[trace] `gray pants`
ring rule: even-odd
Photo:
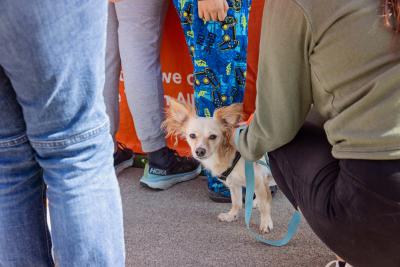
[[[152,152],[165,146],[165,137],[160,127],[163,119],[164,101],[164,91],[162,85],[162,81],[160,61],[160,44],[163,25],[168,3],[166,0],[122,0],[114,4],[109,4],[107,32],[106,59],[106,72],[104,92],[106,107],[111,123],[111,133],[115,141],[115,135],[118,129],[119,121],[119,96],[118,92],[119,78],[122,63],[125,91],[130,111],[134,118],[135,129],[142,146],[143,152]]]

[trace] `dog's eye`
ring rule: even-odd
[[[213,134],[209,136],[210,141],[211,140],[215,140],[217,137],[217,136]]]
[[[192,139],[195,139],[196,137],[196,135],[192,133],[193,134],[191,134],[188,136]]]

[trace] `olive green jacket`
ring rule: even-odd
[[[302,126],[312,104],[324,120],[324,127],[328,140],[333,147],[332,152],[334,157],[352,159],[400,159],[400,36],[396,39],[391,31],[384,26],[380,8],[380,0],[267,0],[264,11],[260,49],[255,116],[248,129],[241,133],[238,148],[245,158],[253,160],[260,158],[265,152],[272,151],[290,142]]]

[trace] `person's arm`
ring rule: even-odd
[[[310,25],[301,8],[291,0],[268,0],[265,5],[264,10],[260,50],[257,86],[256,108],[254,117],[247,129],[242,131],[239,141],[238,148],[244,158],[251,160],[257,160],[267,152],[272,151],[291,141],[303,124],[312,103],[312,97],[310,77],[310,65],[308,60],[312,37]]]
[[[228,4],[226,0],[198,0],[198,17],[207,21],[213,20],[214,21],[223,21],[227,15],[227,12],[229,8]]]

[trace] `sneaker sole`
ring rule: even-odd
[[[209,198],[213,201],[217,203],[231,203],[231,199],[230,197],[226,197],[222,196],[219,194],[213,191],[209,190],[208,193]]]
[[[152,189],[164,190],[169,188],[176,184],[194,179],[200,174],[202,169],[201,165],[199,165],[197,169],[191,172],[187,173],[183,175],[179,174],[169,176],[165,176],[147,175],[143,175],[140,180],[140,184],[144,186],[148,187]],[[157,181],[151,181],[153,180],[160,179],[161,177],[161,180]]]
[[[128,168],[132,167],[134,162],[134,157],[132,157],[132,158],[121,163],[116,166],[115,167],[115,171],[117,176],[123,171]]]

